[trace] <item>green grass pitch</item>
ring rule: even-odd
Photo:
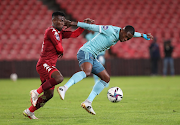
[[[135,125],[180,125],[180,76],[168,77],[163,77],[159,76],[155,77],[141,76],[136,77],[135,76],[127,77],[111,77],[110,86],[102,91],[94,100],[92,104],[94,111],[95,109],[96,114],[95,116],[88,113],[82,108],[80,106],[81,102],[83,102],[88,96],[94,84],[94,79],[91,77],[84,79],[78,83],[72,86],[66,93],[65,100],[61,101],[56,89],[55,87],[54,97],[43,107],[35,112],[35,115],[40,119],[36,120],[31,120],[26,117],[24,117],[22,113],[24,109],[28,108],[30,105],[30,98],[29,94],[30,90],[38,88],[40,84],[40,79],[19,79],[15,82],[8,79],[0,79],[0,124],[3,125],[70,125]],[[115,103],[111,103],[107,98],[107,92],[109,88],[114,86],[118,86],[123,90],[124,96],[121,102]],[[61,85],[65,84],[69,78],[65,78]]]

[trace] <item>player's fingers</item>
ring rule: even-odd
[[[153,36],[151,35],[147,35],[148,38],[153,39]]]
[[[91,20],[91,22],[95,22],[95,20]]]
[[[83,22],[89,23],[93,23],[95,21],[89,18],[87,18],[83,20],[85,21]]]

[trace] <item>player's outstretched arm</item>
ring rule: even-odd
[[[84,18],[84,23],[86,23],[90,24],[94,23],[94,20],[90,19],[91,18],[86,18],[85,20]]]
[[[78,28],[74,31],[73,32],[71,31],[64,31],[63,34],[63,38],[62,36],[63,40],[65,38],[75,38],[79,36],[84,30],[84,29],[80,27]],[[76,26],[77,25],[76,22],[73,22],[69,20],[65,20],[65,23],[66,29],[70,27],[71,26]],[[95,21],[89,18],[88,18],[84,20],[84,22],[90,24],[94,22]]]
[[[77,26],[78,22],[67,20],[65,20],[65,26],[67,26],[67,28],[66,29],[72,26]],[[84,19],[84,23],[91,24],[95,21],[89,18],[85,18],[87,19]]]
[[[89,18],[87,18],[83,21],[85,22],[73,22],[75,21],[70,22],[67,24],[65,25],[70,26],[77,26],[82,28],[85,29],[97,32],[99,32],[100,28],[100,25],[91,24],[95,21]]]
[[[135,32],[133,37],[142,37],[147,40],[152,40],[153,38],[153,37],[150,33],[146,34],[141,33],[137,32]]]

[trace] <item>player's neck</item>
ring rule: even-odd
[[[59,31],[63,30],[61,29],[60,29],[52,25],[52,27],[58,30]]]

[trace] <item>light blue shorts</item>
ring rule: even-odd
[[[77,58],[79,62],[79,67],[82,63],[87,62],[88,62],[92,64],[93,65],[91,73],[92,72],[93,74],[97,74],[101,72],[105,69],[103,65],[95,58],[94,57],[91,53],[83,51],[84,50],[79,50],[77,54]]]

